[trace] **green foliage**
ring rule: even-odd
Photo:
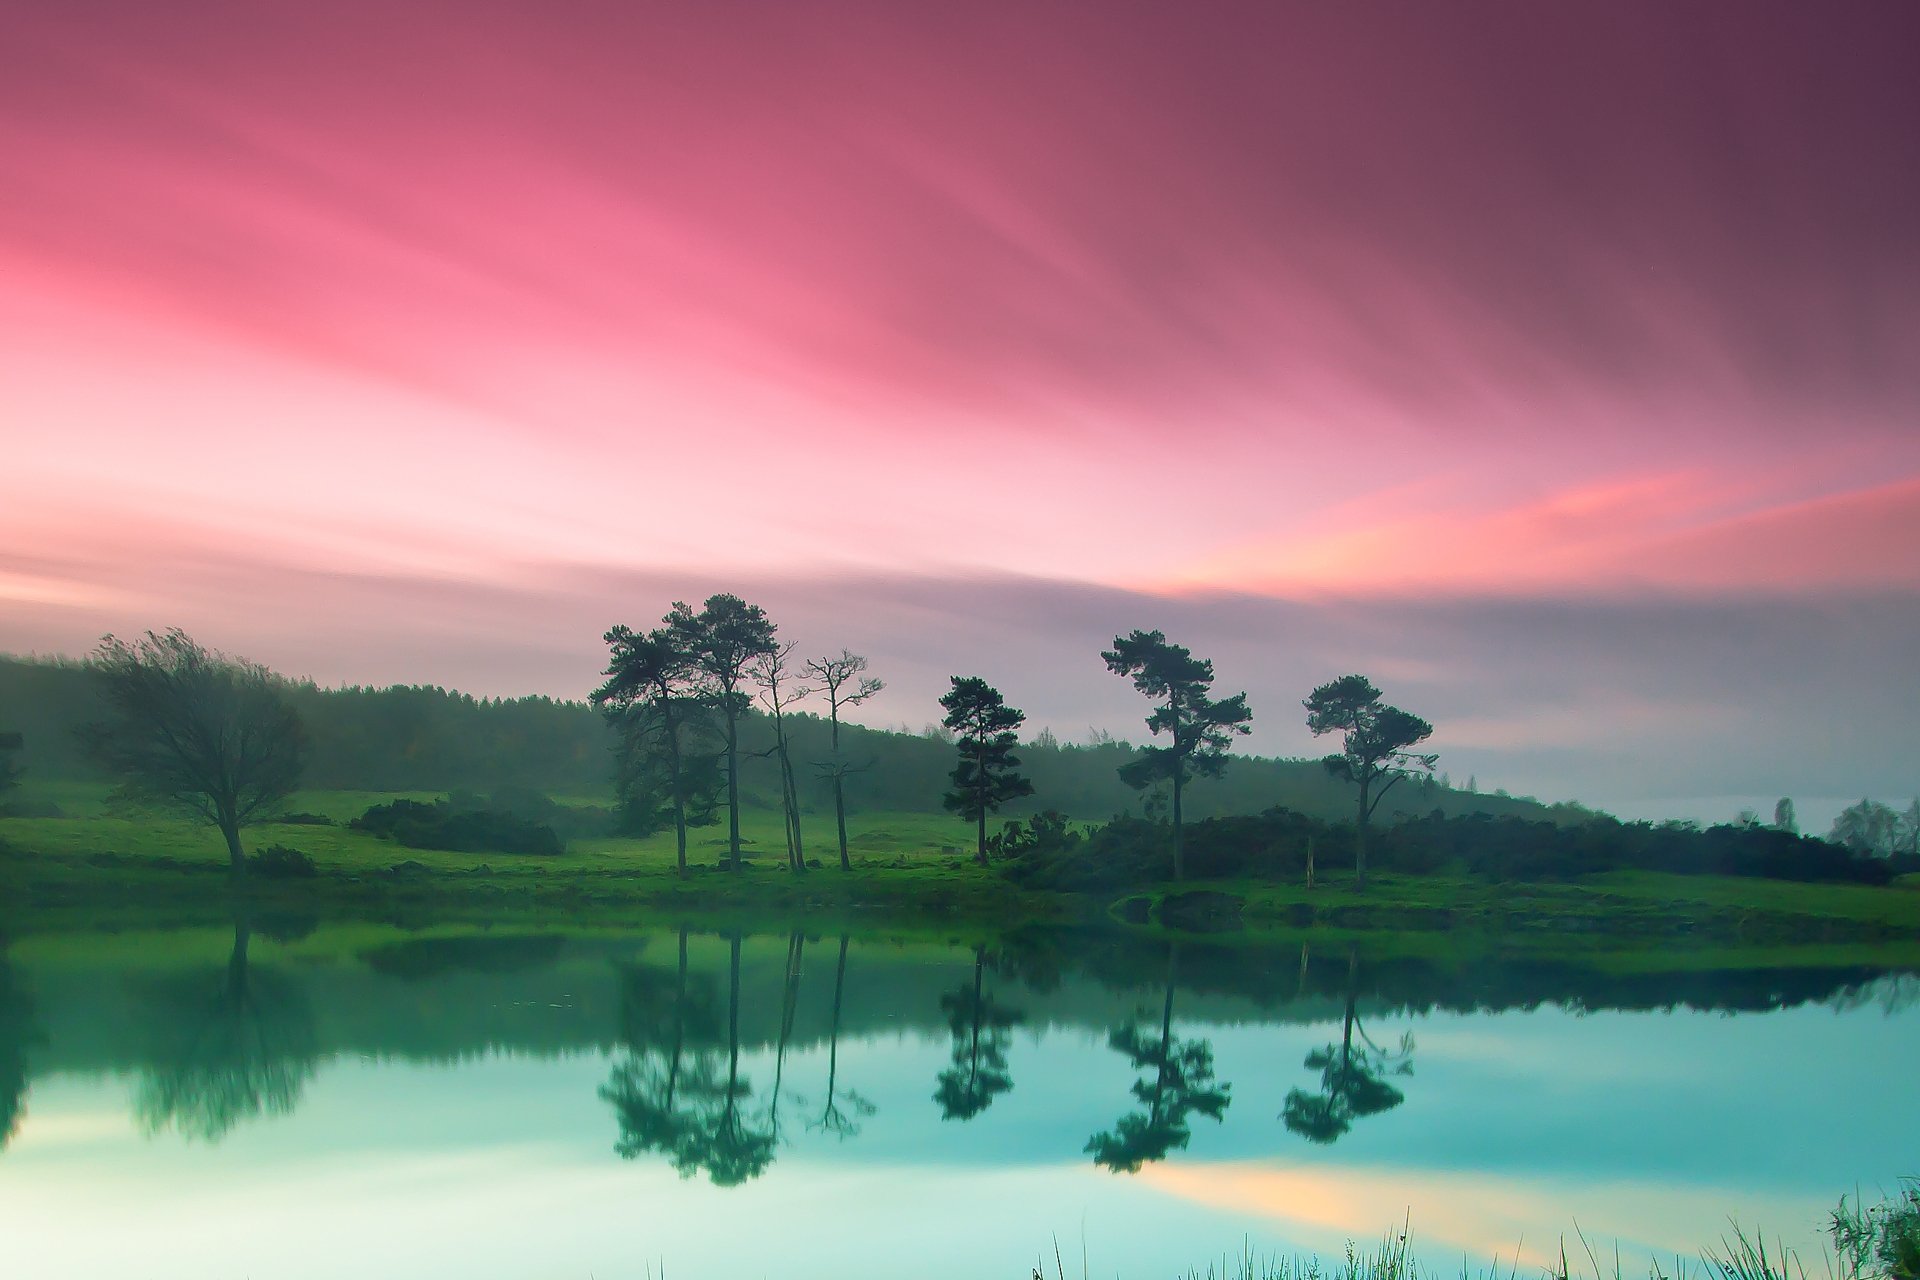
[[[277,843],[258,851],[248,857],[248,867],[251,874],[270,879],[292,879],[313,878],[318,872],[313,859],[299,850]]]
[[[321,689],[304,683],[282,688],[307,728],[311,745],[304,786],[335,791],[442,794],[460,788],[486,792],[508,783],[566,796],[610,795],[622,734],[588,703],[547,698],[481,699],[435,687]],[[26,739],[20,758],[28,771],[15,801],[16,810],[39,812],[75,781],[101,777],[82,755],[75,728],[100,715],[97,695],[80,663],[0,658],[0,706]],[[857,764],[843,779],[848,810],[939,813],[953,763],[952,746],[915,733],[887,731],[841,722],[838,758]],[[1000,812],[1017,817],[1046,806],[1082,818],[1139,810],[1142,796],[1119,780],[1118,769],[1141,756],[1139,748],[1099,735],[1083,743],[1045,742],[1046,734],[1021,748],[1022,768],[1045,803],[1010,799]],[[1260,812],[1276,804],[1326,819],[1352,812],[1351,795],[1316,762],[1235,756],[1231,770],[1187,796],[1186,818]],[[1537,802],[1457,791],[1428,779],[1409,779],[1379,811],[1386,818],[1398,804],[1411,810],[1549,816]],[[792,751],[803,778],[802,807],[831,805],[831,779],[810,777],[836,758],[829,717],[798,713],[786,720]],[[777,769],[756,755],[773,745],[770,719],[749,710],[739,721],[743,804],[774,807],[778,800]],[[1576,820],[1581,814],[1562,806],[1555,814]]]
[[[697,654],[690,648],[697,628],[689,612],[676,624],[671,614],[666,624],[642,635],[622,625],[610,629],[604,636],[611,649],[606,682],[590,696],[619,737],[615,782],[623,832],[643,836],[674,824],[683,866],[686,828],[708,825],[716,819],[724,778],[710,720],[712,705]]]
[[[1869,1207],[1857,1195],[1851,1202],[1844,1196],[1830,1218],[1829,1231],[1839,1258],[1843,1280],[1917,1280],[1920,1276],[1920,1179],[1906,1178],[1896,1195]]]
[[[1251,714],[1244,693],[1218,700],[1208,697],[1214,676],[1211,662],[1194,658],[1186,647],[1169,643],[1161,631],[1135,631],[1124,637],[1116,637],[1114,649],[1101,654],[1110,672],[1131,678],[1137,692],[1161,702],[1145,721],[1152,735],[1168,734],[1171,745],[1150,747],[1119,770],[1122,780],[1137,790],[1159,781],[1185,782],[1196,777],[1217,777],[1223,771],[1233,736],[1250,733]]]
[[[1372,847],[1376,868],[1410,874],[1434,874],[1448,868],[1498,881],[1562,880],[1628,868],[1705,875],[1878,885],[1890,883],[1891,869],[1885,860],[1856,855],[1828,842],[1767,827],[1719,826],[1706,829],[1593,817],[1578,825],[1474,814],[1452,817],[1437,812],[1376,831]],[[1256,879],[1297,884],[1304,876],[1307,845],[1312,840],[1318,864],[1328,866],[1352,853],[1355,831],[1350,823],[1330,824],[1284,808],[1258,814],[1205,820],[1188,826],[1186,843],[1190,874],[1203,879]],[[1121,890],[1161,882],[1171,876],[1171,846],[1165,826],[1124,816],[1088,830],[1083,840],[1040,842],[1002,868],[1009,877],[1030,887],[1077,892]]]
[[[227,833],[236,872],[242,867],[236,830],[280,805],[299,785],[308,750],[305,726],[284,693],[283,682],[265,668],[210,651],[176,629],[162,635],[150,632],[131,644],[108,635],[97,648],[91,668],[109,717],[88,727],[86,739],[90,755],[122,783],[122,792],[130,798],[156,800],[201,816]]]
[[[995,1098],[1014,1087],[1006,1058],[1012,1030],[1024,1020],[1024,1014],[998,1003],[984,988],[985,953],[976,948],[973,980],[941,995],[938,1003],[952,1039],[950,1066],[939,1074],[933,1099],[940,1105],[942,1120],[970,1120],[990,1106]]]
[[[944,807],[966,819],[984,824],[985,817],[1009,800],[1033,794],[1032,782],[1019,770],[1020,760],[1013,750],[1018,744],[1015,732],[1025,720],[1024,713],[1007,705],[999,691],[979,677],[955,677],[941,703],[947,714],[941,724],[955,734],[958,763],[950,776],[952,787],[943,798]],[[983,862],[988,854],[982,824],[978,855]]]
[[[1382,703],[1380,691],[1363,675],[1346,675],[1316,688],[1304,702],[1309,730],[1318,736],[1336,732],[1343,734],[1342,752],[1325,758],[1324,765],[1335,778],[1361,786],[1361,821],[1368,819],[1386,793],[1384,787],[1368,803],[1368,787],[1383,778],[1389,786],[1413,769],[1430,771],[1438,757],[1409,750],[1432,735],[1431,724],[1398,708]]]
[[[403,799],[372,807],[348,824],[351,829],[387,838],[410,848],[467,852],[498,852],[556,857],[564,851],[563,843],[551,826],[523,819],[505,810],[460,803],[456,797],[425,803]]]

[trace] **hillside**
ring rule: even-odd
[[[587,703],[543,698],[481,699],[431,686],[326,689],[298,683],[289,686],[314,743],[305,785],[324,790],[415,792],[526,787],[562,796],[605,799],[611,793],[614,734]],[[26,783],[96,779],[80,751],[74,730],[99,714],[84,666],[71,661],[0,657],[0,730],[21,732]],[[906,812],[936,812],[953,763],[952,747],[934,736],[846,725],[842,734],[848,757],[871,765],[847,781],[850,806]],[[1058,744],[1045,737],[1021,749],[1036,795],[1005,810],[1009,818],[1052,808],[1086,820],[1141,810],[1142,796],[1120,783],[1115,770],[1139,754],[1129,743]],[[1254,812],[1280,805],[1329,821],[1351,812],[1351,789],[1331,779],[1317,761],[1236,756],[1222,779],[1194,783],[1186,805],[1192,819]],[[1577,818],[1579,809],[1459,790],[1431,782],[1394,792],[1380,814],[1477,813]],[[772,745],[771,723],[756,714],[744,730],[742,780],[750,803],[773,806],[778,793],[773,763],[752,757]],[[828,725],[804,713],[788,721],[794,752],[807,785],[802,804],[829,807],[828,794],[805,762],[827,759]]]

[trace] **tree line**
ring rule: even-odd
[[[874,768],[875,759],[854,749],[864,733],[842,717],[885,689],[865,657],[849,652],[804,658],[760,607],[723,592],[695,607],[676,601],[658,625],[643,632],[621,624],[605,632],[609,662],[588,702],[612,732],[615,794],[629,831],[673,828],[678,872],[688,872],[688,829],[726,819],[726,868],[742,868],[743,760],[765,760],[775,775],[774,807],[782,814],[786,865],[796,875],[809,870],[803,780],[831,797],[839,867],[852,870],[847,828],[850,784]],[[88,759],[121,781],[123,794],[195,813],[222,832],[236,878],[247,870],[240,828],[282,807],[307,776],[312,741],[297,701],[318,691],[282,680],[264,667],[210,651],[176,629],[129,642],[107,636],[82,669],[106,715],[81,726],[77,738]],[[1116,781],[1142,796],[1148,827],[1169,833],[1172,880],[1187,879],[1188,789],[1194,781],[1223,777],[1234,739],[1249,732],[1253,716],[1244,693],[1215,697],[1213,665],[1157,631],[1134,630],[1099,654],[1108,669],[1150,701],[1148,746],[1122,751],[1112,765]],[[1349,790],[1350,817],[1340,851],[1352,859],[1356,888],[1367,884],[1369,831],[1381,804],[1404,783],[1423,800],[1434,796],[1437,754],[1420,749],[1434,732],[1430,722],[1390,704],[1368,677],[1350,673],[1315,687],[1302,703],[1307,729],[1340,745],[1318,763],[1327,778]],[[1037,795],[1018,734],[1026,716],[981,676],[955,675],[941,704],[940,736],[949,755],[940,804],[974,826],[977,862],[1048,838],[1038,825],[989,837],[988,820],[1007,805]],[[1856,851],[1912,839],[1898,815],[1866,803],[1842,818],[1865,833],[1835,840]],[[815,728],[826,749],[800,754],[796,741]],[[568,705],[530,698],[505,706],[545,712]],[[0,783],[15,780],[9,752],[0,749]],[[1315,842],[1305,845],[1306,881],[1313,883]],[[1776,855],[1748,857],[1741,864],[1771,865]]]
[[[709,819],[723,804],[728,818],[728,868],[740,867],[739,722],[755,698],[772,721],[788,864],[796,874],[807,871],[799,798],[786,720],[801,701],[824,693],[832,727],[831,754],[816,766],[832,786],[841,868],[849,869],[844,781],[867,766],[847,757],[840,748],[840,713],[884,689],[864,657],[843,649],[839,656],[799,659],[763,610],[731,594],[718,594],[697,609],[677,601],[657,626],[643,633],[621,624],[605,633],[611,660],[592,699],[621,734],[622,804],[643,805],[672,817],[680,872],[686,873],[687,827]],[[1184,879],[1185,796],[1190,782],[1223,774],[1233,738],[1249,733],[1253,716],[1243,692],[1215,699],[1213,665],[1157,631],[1134,630],[1100,654],[1107,668],[1155,704],[1145,723],[1154,741],[1116,770],[1121,783],[1142,792],[1164,787],[1169,797],[1174,880]],[[1356,882],[1366,885],[1366,829],[1380,803],[1397,782],[1432,771],[1438,756],[1413,750],[1434,732],[1429,722],[1383,702],[1381,693],[1364,675],[1340,676],[1314,690],[1304,702],[1307,727],[1317,736],[1338,734],[1342,749],[1322,761],[1327,773],[1354,788]],[[945,808],[976,826],[976,862],[990,863],[988,819],[1010,801],[1034,795],[1035,787],[1016,749],[1026,716],[980,675],[955,675],[940,703],[957,758],[941,800]]]

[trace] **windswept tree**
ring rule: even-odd
[[[1794,803],[1791,798],[1783,797],[1777,801],[1774,811],[1773,825],[1775,829],[1797,835],[1799,830]]]
[[[781,802],[790,870],[797,874],[806,871],[797,786],[786,719],[793,705],[813,694],[814,689],[795,682],[789,668],[796,644],[788,642],[775,645],[773,649],[756,657],[750,665],[750,673],[758,688],[759,701],[770,717],[774,730],[774,743],[771,750],[778,768],[781,785]]]
[[[675,602],[665,625],[711,683],[711,695],[722,720],[725,748],[730,870],[740,870],[739,721],[749,708],[749,667],[755,660],[775,650],[775,627],[762,609],[730,594],[717,594],[707,599],[697,614],[685,602]]]
[[[154,1041],[149,1064],[135,1089],[134,1110],[149,1135],[169,1128],[188,1138],[216,1143],[240,1123],[262,1116],[289,1116],[297,1105],[320,1055],[312,1011],[303,989],[283,974],[251,969],[248,957],[250,931],[246,920],[236,920],[233,945],[223,975],[186,975],[155,991],[143,1004],[153,1013]]]
[[[691,750],[688,742],[707,726],[702,674],[680,631],[668,624],[643,634],[619,624],[604,634],[611,653],[605,681],[590,697],[621,736],[620,799],[641,834],[650,833],[663,798],[675,828],[678,873],[687,874],[687,828],[710,818],[717,801],[718,776],[715,755]]]
[[[208,650],[176,628],[161,634],[149,632],[132,644],[106,635],[94,653],[91,668],[110,717],[82,730],[83,743],[94,760],[121,780],[121,795],[171,805],[212,822],[224,836],[234,879],[244,879],[246,863],[240,828],[271,813],[298,788],[309,745],[300,717],[283,692],[283,682],[265,667]]]
[[[807,660],[805,670],[828,698],[831,760],[814,764],[816,771],[830,782],[834,800],[840,862],[843,871],[851,871],[846,824],[844,781],[848,776],[865,770],[870,765],[849,763],[842,753],[840,732],[842,709],[866,702],[884,689],[884,681],[866,675],[868,659],[843,648],[840,656]]]
[[[1251,716],[1244,693],[1216,701],[1209,696],[1214,676],[1211,661],[1194,658],[1186,647],[1169,643],[1161,631],[1137,631],[1116,639],[1114,648],[1101,654],[1110,672],[1131,678],[1137,691],[1161,703],[1145,721],[1153,735],[1168,734],[1169,746],[1151,745],[1117,772],[1126,784],[1140,791],[1161,781],[1171,782],[1175,880],[1184,879],[1183,798],[1186,782],[1197,777],[1216,777],[1223,773],[1232,736],[1248,734]]]
[[[1033,794],[1032,784],[1018,769],[1016,732],[1025,719],[1024,713],[1007,705],[1001,693],[980,677],[951,677],[951,689],[940,701],[946,713],[941,727],[954,734],[959,761],[951,776],[953,787],[943,798],[944,807],[977,824],[977,862],[984,867],[988,862],[986,826],[988,815],[1010,800]]]
[[[1431,773],[1438,755],[1417,753],[1410,750],[1431,736],[1434,727],[1423,719],[1381,701],[1381,693],[1364,675],[1346,675],[1316,688],[1304,702],[1308,728],[1317,736],[1335,732],[1343,734],[1343,750],[1323,760],[1329,774],[1355,785],[1357,796],[1355,843],[1356,888],[1365,888],[1368,823],[1382,800],[1396,783],[1413,772]]]

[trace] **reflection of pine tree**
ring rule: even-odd
[[[691,982],[688,967],[688,933],[684,928],[679,931],[677,969],[671,972],[654,966],[632,965],[622,972],[621,1039],[627,1050],[599,1094],[614,1106],[621,1132],[615,1150],[626,1160],[657,1150],[674,1162],[692,1122],[687,1101],[715,1094],[719,1017],[710,984]]]
[[[27,1050],[38,1038],[32,1003],[27,993],[14,978],[10,965],[0,956],[0,1151],[6,1147],[26,1113],[25,1102],[28,1086]]]
[[[976,947],[972,986],[963,985],[939,998],[953,1038],[952,1065],[939,1074],[934,1100],[940,1104],[943,1120],[969,1120],[990,1106],[995,1098],[1013,1087],[1006,1057],[1011,1028],[1023,1021],[1022,1013],[997,1004],[984,990],[984,948]]]
[[[730,968],[728,1022],[728,1069],[726,1082],[717,1099],[711,1099],[684,1152],[694,1167],[705,1168],[713,1185],[737,1186],[765,1171],[775,1157],[776,1135],[770,1130],[757,1130],[746,1123],[743,1102],[751,1097],[751,1084],[739,1073],[739,1029],[741,938],[737,933],[730,940]]]
[[[1184,1149],[1190,1140],[1189,1117],[1195,1112],[1219,1121],[1230,1102],[1230,1084],[1215,1084],[1211,1044],[1203,1039],[1182,1040],[1170,1034],[1177,981],[1178,944],[1170,946],[1165,998],[1159,1040],[1144,1039],[1137,1024],[1118,1029],[1110,1034],[1109,1045],[1126,1056],[1137,1070],[1151,1074],[1135,1081],[1130,1090],[1144,1108],[1121,1117],[1113,1131],[1093,1135],[1084,1148],[1097,1163],[1117,1172],[1135,1172],[1146,1163],[1164,1158],[1171,1150]]]
[[[1342,1039],[1338,1045],[1330,1044],[1309,1053],[1304,1065],[1321,1072],[1322,1088],[1317,1095],[1298,1089],[1289,1090],[1282,1115],[1287,1128],[1312,1142],[1329,1145],[1345,1134],[1356,1120],[1392,1109],[1404,1100],[1404,1094],[1384,1079],[1389,1075],[1411,1075],[1412,1035],[1404,1036],[1398,1051],[1386,1052],[1367,1037],[1356,1016],[1357,954],[1350,950],[1349,957]],[[1364,1043],[1355,1045],[1356,1032]]]
[[[314,1069],[318,1048],[311,1011],[303,992],[282,975],[251,970],[248,963],[249,925],[243,920],[235,922],[235,936],[226,971],[221,979],[195,978],[157,996],[153,1059],[135,1093],[135,1112],[150,1135],[170,1127],[185,1136],[216,1143],[241,1121],[261,1115],[290,1115]]]
[[[731,938],[726,1071],[721,1077],[717,1010],[709,989],[688,979],[686,930],[680,932],[678,969],[670,986],[661,971],[637,966],[627,973],[623,1020],[628,1052],[599,1094],[613,1106],[622,1131],[615,1150],[628,1160],[659,1151],[683,1177],[704,1170],[715,1185],[734,1186],[762,1173],[773,1157],[774,1137],[745,1125],[742,1102],[751,1096],[751,1086],[739,1073],[740,937]]]

